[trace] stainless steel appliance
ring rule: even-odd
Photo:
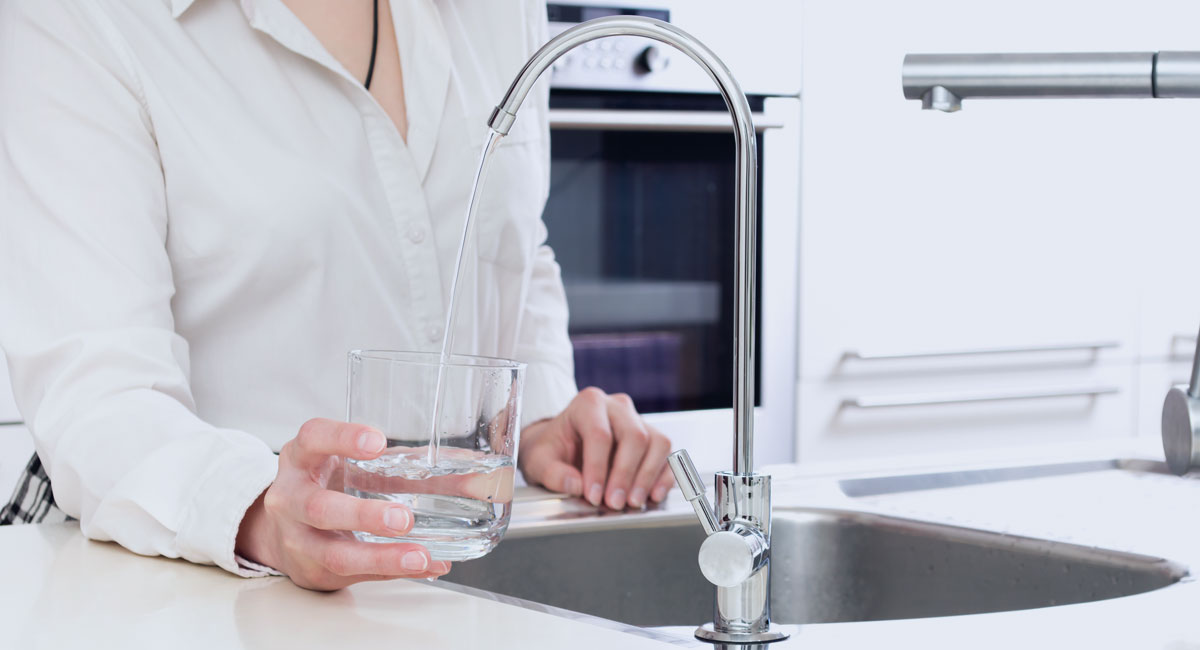
[[[552,133],[551,191],[545,214],[551,244],[561,265],[570,311],[578,383],[629,394],[650,422],[671,436],[678,446],[691,446],[701,467],[715,468],[727,462],[708,440],[727,437],[732,425],[735,310],[735,156],[732,124],[723,99],[703,69],[671,47],[637,36],[619,35],[591,41],[557,59],[551,68],[550,117]],[[761,432],[757,453],[762,463],[791,461],[794,433],[796,334],[796,263],[799,163],[799,99],[763,83],[745,89],[754,118],[760,180],[753,190],[762,215],[758,262],[757,362],[750,367],[759,389],[754,411]],[[604,16],[635,15],[671,22],[674,7],[621,7],[552,2],[548,7],[552,37],[585,20]]]

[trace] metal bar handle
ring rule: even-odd
[[[682,495],[693,507],[707,536],[712,535],[720,530],[717,520],[705,496],[705,486],[686,450],[681,449],[673,452],[668,456],[668,463],[679,487]]]
[[[551,109],[548,114],[551,128],[567,130],[587,130],[634,131],[706,133],[713,132],[730,132],[734,129],[727,111],[658,111],[624,110],[558,109]],[[758,133],[771,128],[780,128],[784,125],[781,120],[768,117],[763,113],[753,113],[754,127]]]
[[[913,397],[853,397],[844,399],[839,406],[844,409],[866,410],[978,403],[1086,397],[1096,397],[1120,393],[1120,388],[1107,386],[1084,389],[1061,389],[1007,393],[997,393],[973,395],[932,395]]]
[[[855,350],[846,350],[842,356],[842,360],[871,361],[883,361],[953,357],[1048,353],[1080,351],[1090,351],[1097,352],[1101,350],[1119,348],[1121,343],[1113,341],[1102,341],[1076,344],[1058,344],[1039,346],[1006,347],[893,354],[868,354]]]
[[[969,98],[1039,97],[1044,98],[1189,98],[1200,97],[1200,52],[1190,51],[1137,52],[907,54],[902,65],[903,91],[906,99],[922,101],[923,108],[952,112],[961,109],[962,100]]]
[[[906,99],[921,99],[932,86],[942,86],[959,98],[1029,96],[1054,97],[1153,97],[1154,52],[1100,52],[1096,53],[998,53],[908,54],[904,59],[902,69],[904,95]]]

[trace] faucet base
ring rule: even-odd
[[[722,632],[715,630],[712,623],[707,623],[694,630],[695,637],[700,640],[712,643],[735,644],[762,644],[785,640],[789,638],[789,634],[775,630],[757,633],[744,633]]]

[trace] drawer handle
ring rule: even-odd
[[[1112,349],[1120,347],[1120,343],[1113,341],[1104,341],[1100,342],[1072,344],[1059,344],[1040,346],[1008,347],[941,351],[914,353],[892,354],[868,354],[855,350],[845,351],[842,356],[843,361],[849,360],[866,361],[884,361],[931,358],[1021,354],[1081,351],[1091,351],[1095,352],[1105,349]]]
[[[552,109],[547,112],[551,129],[630,131],[695,132],[733,132],[733,123],[726,111],[643,111],[621,110],[557,109]],[[756,131],[761,132],[766,129],[783,127],[783,121],[761,113],[753,113]]]
[[[844,399],[841,403],[841,408],[866,410],[923,406],[965,404],[976,403],[1086,397],[1095,397],[1120,393],[1120,389],[1116,387],[1099,387],[1087,389],[1061,389],[1006,393],[996,393],[973,395],[930,395],[915,397],[854,397]]]
[[[22,425],[25,423],[22,421],[0,421],[0,426],[15,426]]]

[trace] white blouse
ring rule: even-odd
[[[440,350],[450,276],[488,115],[530,53],[545,40],[546,8],[540,1],[391,0],[410,124],[407,144],[383,109],[279,0],[6,0],[0,6],[0,341],[8,358],[16,399],[51,477],[57,503],[93,539],[114,540],[134,551],[215,564],[244,575],[232,552],[242,514],[276,474],[276,451],[312,416],[344,419],[346,352],[354,348]],[[530,100],[495,156],[462,284],[454,351],[512,358],[529,362],[522,419],[527,422],[557,414],[575,394],[564,291],[540,215],[548,191],[549,139],[544,85]]]

